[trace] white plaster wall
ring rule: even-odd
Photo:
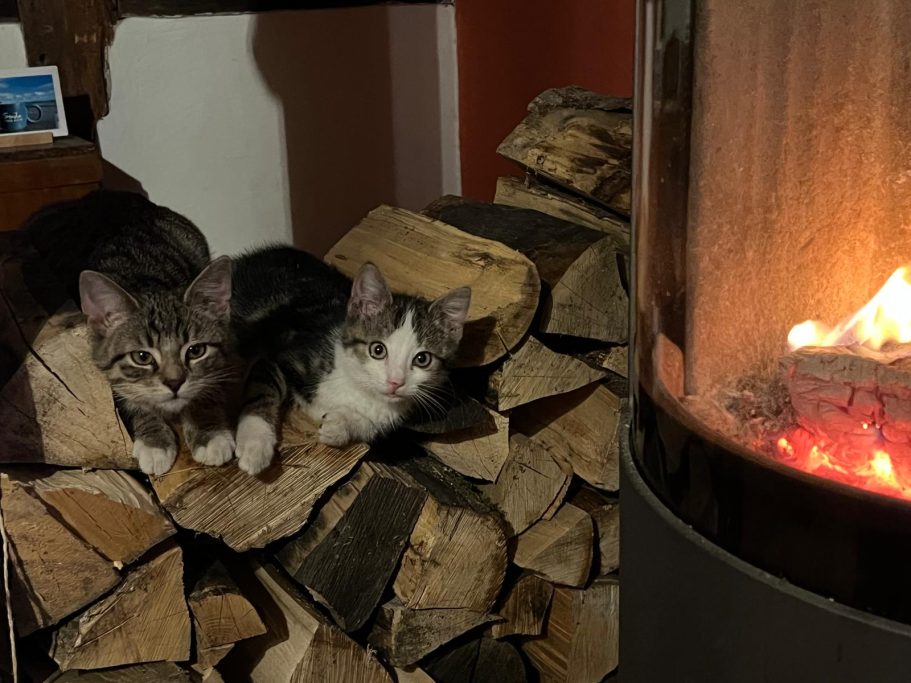
[[[109,56],[111,87],[110,114],[97,126],[103,157],[117,169],[108,178],[117,187],[138,182],[153,200],[185,214],[205,232],[215,253],[234,253],[263,242],[291,242],[321,254],[370,209],[383,202],[418,209],[441,194],[460,191],[454,7],[438,5],[395,5],[362,8],[174,18],[127,18],[118,24]],[[26,62],[18,25],[0,25],[0,68],[22,66]]]

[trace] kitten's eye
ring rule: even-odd
[[[368,351],[371,358],[379,360],[385,358],[387,354],[387,350],[384,344],[380,342],[371,342],[368,346]]]
[[[129,354],[131,359],[136,365],[143,366],[148,366],[152,364],[154,360],[152,354],[146,351],[134,351]]]
[[[193,344],[187,348],[185,355],[188,362],[194,360],[200,359],[206,354],[207,348],[207,344]]]
[[[433,358],[432,354],[425,351],[417,353],[413,360],[413,366],[420,368],[426,368],[430,366],[432,362]]]

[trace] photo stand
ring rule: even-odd
[[[40,132],[21,134],[12,134],[0,135],[0,149],[5,148],[53,144],[53,131]]]

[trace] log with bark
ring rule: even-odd
[[[231,463],[222,467],[211,467],[195,462],[184,447],[169,473],[153,479],[153,487],[162,504],[180,526],[215,536],[237,551],[259,548],[296,532],[305,524],[316,502],[330,486],[348,474],[368,450],[365,444],[355,444],[339,450],[319,443],[316,428],[297,411],[292,411],[284,423],[279,453],[272,465],[257,477],[250,476]]]
[[[39,463],[96,468],[133,468],[132,442],[115,409],[110,386],[92,363],[88,331],[79,310],[66,294],[37,254],[19,233],[5,233],[0,236],[0,407],[0,463]]]
[[[176,545],[168,542],[156,555],[130,572],[115,591],[63,624],[54,632],[50,653],[63,671],[75,669],[96,669],[163,660],[172,661],[186,661],[190,655],[191,623],[184,594],[182,550]]]
[[[553,583],[578,587],[583,586],[588,580],[592,568],[594,528],[591,517],[584,511],[566,502],[552,518],[539,521],[517,537],[513,560],[515,564],[541,575]]]
[[[69,671],[48,679],[45,683],[192,683],[193,679],[189,672],[170,662],[157,662],[93,671]]]
[[[522,253],[534,263],[543,283],[542,306],[538,329],[542,332],[588,338],[613,343],[625,343],[628,337],[628,297],[625,286],[628,242],[608,234],[559,219],[537,211],[481,202],[454,196],[447,196],[434,201],[423,212],[478,237],[500,242]]]
[[[601,95],[574,87],[550,89],[537,97],[528,105],[529,114],[507,137],[496,150],[499,154],[518,163],[528,171],[626,216],[630,213],[632,143],[632,117],[630,101]]]
[[[617,497],[610,497],[589,486],[583,486],[569,498],[569,502],[576,507],[588,513],[593,521],[597,548],[595,570],[598,575],[605,575],[615,571],[620,567],[620,546],[619,542],[620,528],[620,504]]]
[[[482,637],[459,644],[429,657],[425,666],[427,671],[437,683],[523,683],[527,680],[525,668],[521,655],[511,643]]]
[[[232,672],[232,679],[258,683],[302,683],[306,681],[323,681],[327,683],[392,683],[392,678],[372,654],[362,648],[320,614],[314,605],[275,567],[260,564],[252,559],[237,561],[244,570],[233,573],[245,595],[257,607],[267,630],[263,635],[241,641],[222,662],[221,669]]]
[[[566,683],[598,683],[618,666],[619,646],[619,582],[614,578],[601,578],[584,590],[561,587],[555,589],[543,636],[523,643],[522,648],[544,680]]]
[[[490,625],[489,632],[492,638],[501,638],[518,635],[537,636],[541,634],[546,615],[549,609],[553,593],[555,587],[548,581],[529,572],[521,576],[509,587],[495,613],[504,620]]]
[[[521,254],[494,241],[477,237],[430,218],[401,209],[384,206],[374,210],[338,242],[327,254],[326,260],[348,276],[354,276],[363,263],[371,261],[377,264],[392,290],[434,299],[453,288],[471,286],[472,300],[457,363],[466,366],[484,365],[501,357],[521,341],[530,325],[537,309],[540,292],[540,283],[534,265]]]
[[[497,479],[509,454],[509,421],[507,416],[493,410],[483,408],[485,418],[470,427],[449,431],[426,438],[421,444],[428,452],[441,462],[464,476],[489,481]]]
[[[590,228],[612,235],[625,244],[629,244],[630,226],[628,222],[609,211],[553,186],[538,181],[529,173],[524,178],[505,176],[498,179],[494,203],[538,211],[566,221]]]

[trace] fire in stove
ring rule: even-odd
[[[911,499],[911,326],[911,284],[909,267],[897,269],[879,292],[855,314],[831,328],[819,321],[807,321],[793,327],[787,338],[792,352],[781,360],[782,375],[798,424],[776,439],[776,458],[788,465],[813,474],[886,495]]]

